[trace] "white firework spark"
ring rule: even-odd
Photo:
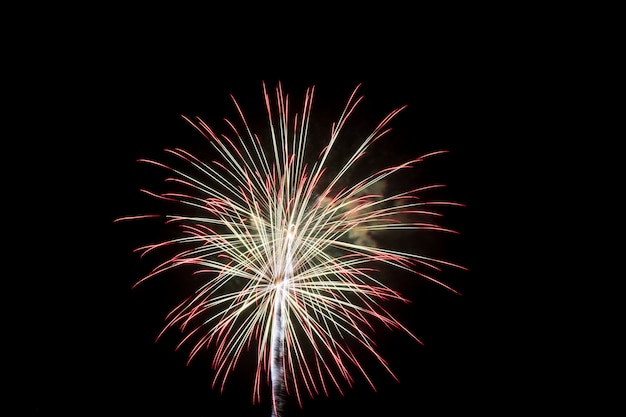
[[[253,402],[260,402],[262,386],[267,382],[272,386],[272,415],[282,415],[285,395],[294,395],[302,407],[302,395],[328,394],[331,385],[341,392],[343,383],[352,384],[355,370],[374,387],[374,383],[350,346],[355,343],[363,347],[395,378],[385,359],[377,351],[370,332],[375,320],[392,329],[401,329],[421,344],[419,339],[381,305],[391,300],[408,301],[371,267],[376,264],[387,265],[416,274],[452,291],[457,292],[431,275],[443,266],[465,269],[453,263],[415,253],[380,247],[370,240],[353,240],[353,236],[383,231],[432,230],[456,233],[424,218],[436,219],[440,215],[434,208],[445,205],[462,206],[452,202],[423,200],[423,193],[443,185],[427,185],[388,195],[371,193],[388,179],[443,151],[434,152],[368,174],[347,186],[341,186],[357,162],[365,156],[371,145],[390,131],[389,123],[404,107],[393,110],[367,136],[335,174],[328,174],[329,159],[349,118],[362,98],[357,96],[359,85],[355,88],[337,122],[332,125],[328,142],[310,161],[308,140],[314,87],[307,89],[301,113],[290,117],[289,98],[278,83],[274,107],[264,83],[263,90],[269,125],[268,153],[261,137],[253,133],[237,101],[232,98],[241,121],[241,128],[226,120],[231,133],[219,135],[200,118],[186,120],[206,138],[220,159],[205,161],[180,148],[166,149],[168,153],[184,162],[185,170],[152,160],[140,160],[164,168],[174,174],[166,180],[182,186],[183,192],[145,193],[175,203],[195,214],[161,216],[180,227],[180,234],[172,239],[138,248],[144,254],[167,246],[179,249],[136,284],[181,266],[193,266],[202,278],[202,286],[170,312],[164,330],[178,326],[185,335],[178,346],[190,342],[189,362],[204,348],[213,347],[214,385],[223,386],[244,352],[253,350],[258,359],[253,388]],[[136,219],[155,216],[128,216],[117,220]]]

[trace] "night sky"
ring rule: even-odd
[[[507,124],[506,93],[519,88],[508,75],[498,47],[486,47],[482,37],[440,36],[437,45],[410,29],[385,39],[355,37],[348,46],[321,42],[283,52],[260,39],[241,45],[232,40],[225,44],[214,38],[172,39],[129,30],[112,40],[96,36],[88,49],[66,48],[60,63],[67,62],[62,77],[46,76],[39,80],[41,101],[27,111],[32,119],[51,119],[31,143],[35,148],[32,166],[42,171],[31,187],[41,191],[28,209],[33,223],[22,254],[27,260],[21,278],[26,284],[19,296],[30,319],[18,328],[21,363],[18,390],[28,394],[19,406],[29,415],[113,413],[210,416],[219,415],[270,416],[269,401],[251,405],[250,362],[244,360],[222,394],[210,388],[212,372],[208,353],[185,366],[187,350],[173,351],[180,334],[174,329],[156,344],[154,340],[164,323],[164,316],[189,289],[173,281],[159,278],[135,289],[130,288],[153,264],[139,260],[132,249],[159,237],[163,231],[143,223],[112,223],[120,216],[156,211],[157,204],[138,190],[161,182],[160,172],[135,161],[139,158],[161,158],[163,148],[179,146],[196,153],[206,152],[206,141],[180,117],[198,115],[223,132],[222,117],[236,117],[229,95],[233,94],[242,104],[245,114],[263,121],[262,81],[272,90],[280,80],[298,108],[306,86],[317,86],[312,118],[323,125],[337,117],[353,88],[360,83],[364,100],[351,119],[357,131],[372,125],[398,106],[409,106],[393,120],[386,148],[377,156],[414,156],[443,148],[450,153],[434,158],[422,167],[420,180],[447,183],[439,196],[468,205],[464,208],[446,209],[442,224],[460,231],[460,236],[425,236],[425,243],[437,255],[470,268],[466,273],[446,268],[438,277],[458,289],[461,297],[421,281],[403,288],[413,304],[398,311],[406,325],[425,343],[422,347],[400,333],[383,332],[376,341],[401,381],[397,384],[373,362],[369,368],[379,391],[375,392],[361,379],[342,396],[333,390],[330,397],[305,398],[303,410],[289,397],[287,416],[453,415],[474,413],[506,415],[508,409],[533,408],[531,399],[546,397],[547,393],[527,387],[520,394],[519,383],[530,361],[522,352],[530,335],[520,329],[515,286],[523,282],[501,257],[507,251],[501,239],[510,203],[498,198],[498,175],[511,149],[505,143],[514,130]],[[53,48],[43,40],[42,50]]]

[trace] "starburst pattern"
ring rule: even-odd
[[[348,176],[374,143],[390,132],[389,122],[405,107],[396,109],[384,117],[341,166],[335,165],[331,175],[328,164],[348,121],[361,99],[356,86],[337,122],[332,125],[326,146],[313,152],[308,141],[314,86],[306,90],[302,111],[291,116],[289,98],[278,83],[274,102],[263,83],[263,93],[268,120],[268,139],[253,132],[236,99],[231,96],[241,122],[239,126],[226,119],[229,134],[218,134],[200,118],[184,118],[208,140],[217,158],[207,162],[180,148],[166,150],[179,164],[168,165],[154,160],[140,160],[171,172],[166,180],[172,191],[161,193],[142,191],[178,206],[184,214],[128,216],[117,220],[159,217],[181,228],[175,238],[138,248],[142,255],[170,247],[175,252],[135,284],[180,267],[192,267],[202,283],[195,292],[170,311],[164,331],[176,326],[185,334],[178,347],[189,344],[189,362],[205,348],[213,348],[214,384],[222,388],[243,354],[255,354],[258,360],[253,386],[253,402],[261,401],[262,388],[271,378],[273,387],[273,413],[279,415],[284,395],[294,395],[302,406],[302,395],[328,394],[331,386],[343,393],[344,385],[352,386],[355,373],[363,376],[374,389],[374,383],[354,350],[369,352],[395,379],[394,373],[377,350],[372,336],[373,322],[404,331],[420,344],[420,340],[384,307],[390,300],[407,301],[377,269],[376,265],[390,266],[409,272],[456,292],[432,275],[445,266],[465,269],[460,265],[411,252],[381,247],[371,242],[354,240],[352,236],[406,230],[432,230],[457,233],[426,219],[438,219],[437,207],[461,203],[425,200],[424,194],[443,185],[425,185],[387,196],[373,192],[383,182],[444,151],[433,152],[359,177],[357,182],[347,182]]]

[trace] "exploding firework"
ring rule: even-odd
[[[410,230],[432,230],[457,233],[436,224],[437,207],[462,204],[424,199],[425,193],[443,185],[426,185],[387,195],[378,192],[385,181],[444,151],[434,152],[351,179],[357,166],[374,143],[388,133],[390,121],[405,107],[394,109],[355,147],[342,164],[330,164],[348,120],[363,97],[358,95],[359,85],[353,91],[324,145],[316,149],[309,140],[314,87],[307,88],[301,112],[291,115],[289,99],[278,82],[273,100],[263,83],[263,95],[269,123],[266,137],[253,132],[237,100],[231,96],[241,123],[226,122],[229,134],[217,134],[203,119],[182,117],[206,139],[219,159],[204,160],[180,148],[165,149],[179,164],[169,165],[153,160],[139,160],[171,172],[166,182],[173,187],[167,192],[143,191],[159,199],[176,204],[181,214],[128,216],[119,219],[159,218],[179,228],[179,232],[171,239],[137,248],[142,256],[151,251],[166,251],[166,259],[134,285],[180,267],[192,267],[200,283],[196,291],[172,310],[159,337],[170,328],[178,327],[184,336],[177,347],[189,345],[189,364],[203,349],[213,349],[214,386],[224,387],[243,354],[256,355],[257,365],[252,385],[252,403],[261,402],[263,386],[271,387],[272,416],[282,415],[286,396],[294,396],[301,407],[303,396],[329,395],[331,387],[342,393],[345,385],[351,386],[358,373],[375,389],[374,382],[355,352],[369,354],[395,378],[392,370],[376,348],[372,335],[375,321],[390,329],[399,329],[421,344],[420,340],[382,305],[393,300],[408,302],[379,272],[380,266],[399,268],[456,292],[432,275],[445,267],[464,268],[459,265],[413,252],[383,247],[372,240],[353,237]]]

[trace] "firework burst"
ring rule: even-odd
[[[443,150],[360,176],[358,181],[348,181],[348,175],[373,144],[388,133],[390,121],[405,107],[394,109],[367,135],[342,165],[328,165],[348,120],[362,98],[356,86],[337,121],[331,125],[329,140],[318,150],[308,143],[314,87],[307,89],[301,112],[291,115],[289,99],[278,82],[273,100],[263,83],[263,95],[269,123],[266,139],[253,132],[236,99],[231,96],[241,122],[237,125],[226,120],[229,134],[218,134],[200,118],[185,118],[208,142],[219,158],[207,162],[180,148],[166,149],[183,168],[147,159],[139,160],[171,172],[166,180],[172,191],[161,193],[141,190],[159,199],[175,203],[182,214],[127,216],[115,221],[157,217],[180,228],[175,238],[137,248],[141,255],[168,248],[168,257],[134,285],[183,266],[192,267],[200,282],[198,289],[169,313],[163,332],[177,326],[184,335],[177,348],[189,344],[189,362],[207,347],[213,350],[214,386],[223,387],[243,354],[255,354],[258,360],[251,394],[254,404],[261,401],[263,386],[271,386],[272,415],[281,415],[286,395],[293,395],[302,407],[302,396],[328,395],[331,387],[342,393],[345,386],[352,386],[356,374],[361,374],[375,390],[374,383],[354,351],[366,351],[395,378],[385,359],[378,352],[371,334],[374,322],[405,332],[418,343],[422,342],[382,305],[392,300],[408,302],[377,270],[376,265],[396,267],[457,292],[431,275],[444,267],[464,268],[450,262],[352,239],[356,235],[407,230],[432,230],[457,233],[426,219],[438,218],[437,206],[462,204],[423,199],[425,192],[442,185],[426,185],[390,195],[375,194],[377,186]]]

